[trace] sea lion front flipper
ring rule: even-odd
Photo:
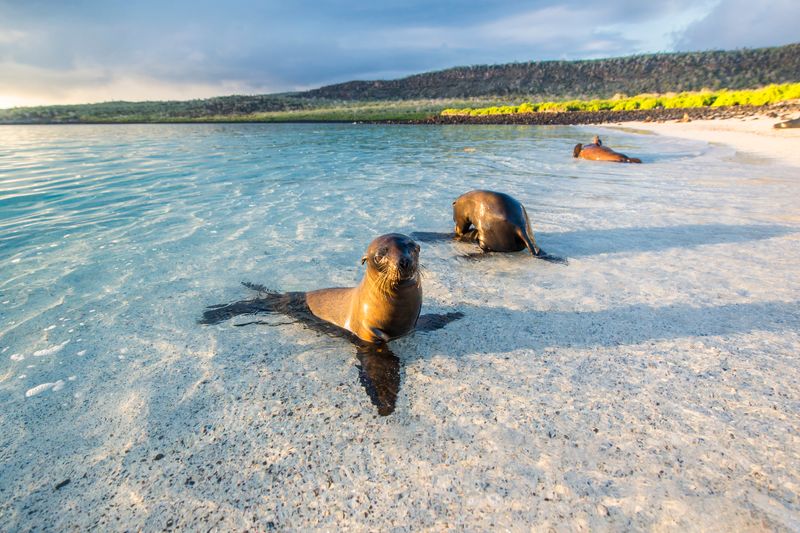
[[[370,328],[371,333],[378,339],[378,341],[385,343],[390,341],[391,339],[388,334],[378,328],[372,327],[374,328]]]
[[[477,242],[479,239],[479,234],[478,229],[474,228],[464,232],[459,235],[456,235],[455,239],[462,242]]]
[[[384,416],[391,414],[394,410],[400,386],[400,359],[384,344],[373,344],[361,342],[357,344],[357,357],[359,361],[359,379],[371,401],[378,409],[379,415]]]
[[[211,325],[220,323],[231,318],[241,315],[252,315],[275,312],[275,298],[272,297],[238,301],[228,304],[218,304],[207,307],[203,313],[203,317],[197,321],[200,324]]]
[[[443,314],[430,314],[420,315],[416,324],[415,331],[420,332],[429,332],[444,328],[448,324],[465,316],[463,312],[450,312]]]
[[[544,251],[540,251],[541,253],[536,257],[539,259],[552,263],[562,264],[565,265],[569,264],[568,259],[562,257],[549,254]]]

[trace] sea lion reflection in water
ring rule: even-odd
[[[418,259],[420,246],[407,236],[399,234],[387,234],[372,240],[361,262],[367,265],[366,272],[358,286],[351,288],[334,288],[305,292],[278,293],[260,285],[245,283],[248,288],[258,291],[256,298],[207,307],[200,322],[204,324],[215,324],[240,315],[281,314],[318,332],[347,339],[355,346],[360,364],[358,377],[381,416],[393,412],[400,384],[400,361],[387,346],[388,341],[416,331],[424,332],[439,329],[464,316],[460,312],[421,315],[422,291]],[[235,325],[262,324],[279,325],[262,321],[252,321]]]
[[[573,154],[573,158],[580,158],[589,160],[634,163],[641,163],[641,160],[637,158],[631,158],[624,154],[619,153],[609,148],[603,146],[602,142],[598,136],[594,136],[592,143],[587,145],[578,144],[574,147]]]

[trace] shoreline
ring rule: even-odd
[[[270,121],[226,120],[154,122],[150,121],[110,122],[95,121],[69,122],[0,123],[0,126],[95,125],[231,124],[329,124],[448,125],[546,125],[599,126],[615,129],[634,129],[662,136],[704,141],[710,144],[724,144],[739,152],[765,158],[794,167],[800,167],[800,153],[796,148],[800,135],[800,129],[773,127],[779,122],[800,117],[800,102],[794,101],[762,106],[746,106],[657,109],[628,111],[558,112],[524,113],[511,115],[455,116],[438,115],[419,120],[318,120]]]

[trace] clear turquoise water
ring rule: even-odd
[[[787,317],[787,305],[799,296],[792,255],[770,256],[775,240],[794,239],[798,231],[796,171],[740,156],[725,148],[616,130],[601,130],[606,145],[645,161],[644,165],[614,165],[573,160],[572,145],[589,140],[596,129],[572,127],[434,127],[347,125],[185,125],[0,127],[0,406],[0,487],[7,487],[0,522],[19,527],[26,505],[46,514],[55,483],[70,477],[74,488],[87,460],[111,479],[123,467],[134,477],[143,473],[113,454],[137,444],[153,455],[162,442],[190,442],[200,427],[246,427],[241,398],[268,410],[275,397],[297,410],[371,414],[372,410],[355,377],[353,352],[338,341],[320,337],[295,324],[272,328],[197,325],[204,306],[248,297],[243,279],[285,291],[355,284],[361,274],[359,259],[370,239],[385,232],[450,231],[452,199],[472,188],[506,191],[526,205],[540,246],[550,253],[571,259],[567,266],[536,262],[519,253],[471,263],[457,258],[473,248],[457,243],[424,244],[425,312],[464,311],[465,318],[442,331],[397,341],[394,348],[409,372],[424,372],[441,357],[483,355],[474,371],[483,372],[493,350],[504,355],[497,364],[520,356],[532,366],[554,347],[632,344],[676,336],[687,327],[693,335],[728,334],[729,306],[752,305],[743,315],[756,317],[743,331],[797,326],[795,314]],[[413,374],[406,374],[395,419],[411,427],[426,408],[442,411]],[[85,498],[97,519],[106,481],[96,480]],[[65,505],[62,525],[86,524],[78,507]],[[446,399],[466,377],[446,379],[435,393]],[[186,444],[197,455],[223,453],[209,444],[205,452]],[[626,326],[603,334],[612,318]],[[310,412],[303,423],[314,425],[322,417]],[[284,412],[281,428],[298,418]],[[128,518],[137,528],[157,525]],[[679,306],[669,313],[657,311],[666,304]],[[459,396],[462,409],[476,407]]]
[[[586,163],[569,158],[571,145],[591,135],[588,129],[564,127],[423,127],[345,125],[145,125],[137,126],[53,126],[0,128],[0,321],[0,370],[10,376],[0,386],[0,394],[16,398],[37,384],[57,382],[85,372],[95,346],[112,346],[123,357],[158,337],[147,332],[169,329],[190,342],[197,329],[193,322],[204,305],[242,296],[239,280],[256,281],[282,291],[355,284],[360,275],[358,260],[370,239],[385,232],[450,231],[452,199],[469,189],[482,188],[504,191],[520,199],[532,213],[534,229],[546,251],[569,257],[591,251],[648,248],[650,238],[645,234],[632,244],[622,229],[589,239],[576,239],[577,231],[611,227],[672,226],[689,234],[693,223],[743,224],[737,202],[748,206],[744,221],[759,222],[757,213],[768,215],[775,207],[776,198],[754,198],[747,186],[734,179],[752,177],[751,168],[724,156],[709,157],[707,145],[687,142],[654,143],[654,137],[613,131],[605,134],[605,144],[647,160],[643,166]],[[690,199],[684,196],[687,180],[697,179],[698,164],[704,166],[703,180],[730,176],[730,190],[720,191],[716,185],[696,190]],[[470,248],[428,246],[422,257],[428,268]],[[51,356],[31,356],[37,352],[64,346]],[[138,342],[126,345],[122,338],[133,331]]]

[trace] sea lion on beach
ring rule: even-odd
[[[800,118],[796,118],[789,120],[774,124],[774,128],[780,129],[791,128],[800,128]]]
[[[527,248],[532,256],[539,256],[541,252],[536,243],[526,210],[520,202],[507,194],[484,190],[473,190],[458,197],[453,203],[453,215],[456,237],[461,240],[476,241],[484,252],[515,252]]]
[[[371,242],[361,260],[367,266],[365,274],[358,286],[351,288],[336,288],[322,289],[306,293],[307,304],[314,315],[349,331],[361,339],[371,343],[385,342],[406,334],[413,330],[420,313],[422,301],[422,289],[418,266],[420,246],[410,238],[401,234],[393,233],[380,236]]]
[[[573,154],[573,158],[580,158],[589,160],[606,161],[632,163],[641,163],[641,160],[637,158],[631,158],[624,154],[619,153],[602,145],[602,142],[598,136],[594,136],[592,143],[587,145],[578,144],[574,147]]]

